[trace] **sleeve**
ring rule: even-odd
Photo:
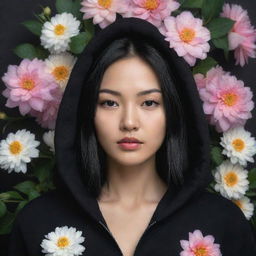
[[[238,251],[236,255],[241,255],[256,256],[256,244],[255,233],[253,230],[252,226],[251,226],[249,221],[243,216],[242,215],[241,220],[240,230],[238,230],[238,241],[240,240]]]
[[[11,232],[10,235],[10,237],[8,245],[8,256],[28,256],[27,250],[25,245],[22,233],[20,227],[19,223],[18,218],[16,218]]]
[[[226,255],[239,256],[256,256],[256,245],[255,232],[250,222],[246,219],[242,210],[235,206],[235,210],[231,213],[230,214],[228,225],[228,229],[229,231],[227,235],[229,237],[226,239],[230,239],[229,244],[229,253]],[[222,256],[226,256],[225,254]]]

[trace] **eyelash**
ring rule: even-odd
[[[107,102],[116,102],[111,100],[110,100],[107,100],[100,102],[101,107],[102,106]],[[147,100],[143,102],[154,102],[157,107],[159,105],[159,103],[153,100]],[[111,107],[113,106],[108,106]],[[151,107],[150,105],[149,107]]]

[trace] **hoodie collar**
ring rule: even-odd
[[[79,57],[73,69],[59,108],[56,124],[54,140],[58,173],[64,186],[86,213],[98,222],[99,221],[105,222],[96,199],[88,192],[83,182],[79,172],[79,168],[76,153],[77,141],[77,132],[79,128],[77,113],[79,113],[79,103],[83,82],[94,59],[106,46],[114,40],[126,35],[132,34],[136,34],[150,42],[161,51],[172,68],[179,78],[179,86],[182,86],[181,92],[185,98],[187,105],[186,114],[188,119],[189,127],[188,131],[189,135],[190,165],[183,186],[177,191],[170,187],[160,201],[151,220],[162,220],[172,214],[186,203],[190,199],[202,191],[211,182],[210,167],[210,144],[208,126],[206,118],[203,112],[202,106],[194,79],[189,67],[185,61],[177,55],[173,49],[169,48],[169,44],[164,37],[154,25],[142,19],[132,17],[118,19],[107,27],[96,34],[86,47],[84,51]]]

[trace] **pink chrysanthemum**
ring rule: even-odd
[[[227,73],[217,79],[213,79],[208,83],[203,88],[199,89],[200,98],[203,100],[203,107],[205,114],[209,117],[210,124],[215,125],[218,132],[224,132],[231,128],[236,127],[240,125],[244,126],[247,119],[252,117],[251,111],[254,107],[254,103],[252,100],[253,95],[250,88],[244,86],[244,82],[240,80],[237,80],[235,76],[232,76]]]
[[[191,12],[185,11],[179,15],[175,18],[176,17],[169,17],[165,18],[164,23],[167,31],[165,34],[165,40],[170,42],[170,48],[174,48],[178,55],[179,56],[184,58],[188,62],[190,66],[194,66],[197,58],[201,59],[205,59],[207,57],[207,53],[210,49],[210,46],[208,42],[210,39],[210,31],[206,28],[202,26],[202,20],[193,16]]]
[[[54,80],[53,76],[45,71],[45,64],[42,60],[34,59],[33,60],[23,59],[19,66],[13,65],[8,65],[8,71],[3,75],[2,79],[5,84],[7,88],[2,92],[2,95],[8,98],[5,106],[12,108],[19,106],[20,113],[24,115],[28,113],[33,109],[37,111],[42,112],[45,108],[48,102],[54,99],[51,91],[58,87]]]
[[[215,243],[214,242],[215,238],[211,235],[203,236],[201,231],[196,229],[193,233],[189,232],[189,240],[180,240],[180,244],[183,250],[183,251],[180,252],[180,256],[221,256],[222,254],[220,250],[220,245]]]
[[[116,19],[116,13],[120,13],[120,14],[124,13],[128,11],[128,5],[125,0],[84,0],[80,3],[83,7],[79,10],[84,13],[83,18],[84,19],[88,19],[93,18],[93,22],[94,24],[98,24],[102,29],[106,27],[110,24],[114,22]]]
[[[56,89],[52,91],[52,92],[54,96],[54,100],[48,102],[44,111],[42,112],[37,111],[33,110],[30,112],[31,116],[36,117],[36,122],[38,122],[41,126],[41,127],[49,129],[55,129],[55,127],[58,111],[59,107],[63,94],[63,93],[60,88],[56,88]]]
[[[213,68],[211,68],[207,73],[205,77],[204,75],[199,73],[194,75],[194,78],[198,89],[204,88],[207,84],[211,83],[212,80],[217,80],[221,79],[224,74],[229,74],[229,73],[224,71],[221,66],[217,66]]]
[[[236,21],[228,35],[229,43],[229,50],[235,50],[234,54],[236,61],[236,65],[241,64],[239,65],[244,66],[248,62],[248,57],[255,58],[256,56],[255,51],[256,47],[255,43],[256,39],[256,31],[251,24],[247,11],[243,9],[240,5],[232,4],[233,5],[228,4],[224,4],[223,8],[223,12],[221,14],[222,17],[226,17]]]
[[[135,17],[146,20],[151,23],[157,27],[161,26],[162,22],[166,17],[170,16],[171,12],[179,8],[180,4],[177,1],[173,0],[130,0],[130,3],[129,12],[124,13],[122,16],[125,17]]]

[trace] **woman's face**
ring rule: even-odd
[[[164,139],[166,126],[165,111],[163,103],[163,99],[161,89],[156,75],[151,67],[141,59],[137,57],[130,57],[132,58],[122,59],[117,61],[108,67],[104,74],[99,91],[99,96],[94,121],[96,133],[99,142],[109,158],[117,162],[122,165],[133,165],[140,164],[146,161],[151,160],[155,157],[155,154],[160,147]],[[142,142],[137,148],[133,149],[122,148],[117,142],[125,137],[134,137]],[[148,93],[144,92],[153,88],[154,92]]]

